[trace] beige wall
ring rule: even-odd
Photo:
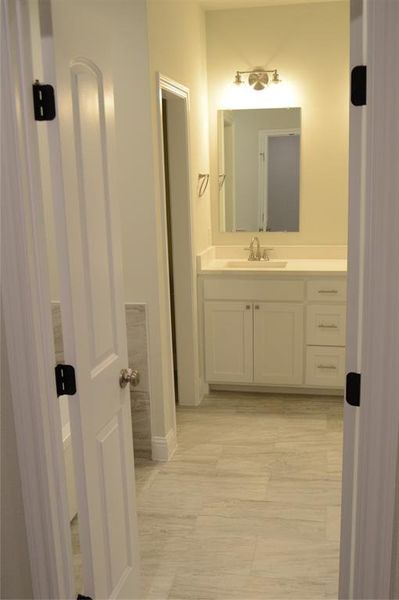
[[[217,244],[247,244],[248,233],[219,233],[218,217],[217,154],[217,109],[226,108],[263,107],[291,105],[302,107],[301,190],[300,233],[260,233],[261,241],[270,244],[347,244],[348,160],[349,3],[345,1],[335,2],[208,12],[206,17],[210,129],[210,140],[213,241]],[[270,101],[270,93],[252,91],[242,99],[237,98],[237,89],[231,85],[236,70],[249,70],[256,66],[278,69],[284,82],[270,92],[276,96]]]
[[[193,201],[194,242],[196,253],[204,250],[210,243],[211,237],[210,195],[208,190],[202,198],[198,198],[197,189],[198,173],[209,173],[208,99],[207,94],[205,16],[200,7],[192,1],[147,0],[150,59],[150,72],[153,114],[155,132],[154,143],[158,143],[157,101],[156,92],[156,73],[158,72],[188,87],[190,91],[191,182]]]
[[[152,98],[149,77],[149,62],[146,0],[114,0],[112,11],[111,33],[114,37],[114,82],[118,180],[122,235],[123,265],[125,288],[125,303],[146,304],[148,331],[149,369],[152,435],[164,437],[174,426],[174,407],[173,376],[168,305],[164,295],[166,275],[163,269],[162,257],[164,250],[161,228],[161,221],[154,175],[154,155],[151,107]]]

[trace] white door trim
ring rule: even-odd
[[[367,0],[367,65],[368,69],[366,191],[365,219],[366,233],[364,280],[364,310],[362,356],[362,394],[359,415],[359,449],[354,578],[354,598],[390,598],[395,534],[397,526],[395,511],[397,497],[399,412],[398,394],[399,384],[399,321],[398,317],[399,295],[398,263],[399,249],[399,171],[397,165],[399,154],[399,122],[397,116],[397,101],[399,89],[397,58],[399,54],[399,3],[395,0]]]
[[[218,111],[217,116],[217,127],[219,144],[218,145],[218,176],[219,194],[218,198],[220,231],[225,232],[226,230],[226,221],[225,198],[225,181],[226,177],[225,160],[224,124],[225,122],[224,115],[224,111]],[[222,185],[220,182],[222,177],[224,177]]]
[[[187,212],[185,218],[188,235],[188,247],[179,249],[183,253],[189,253],[191,261],[183,261],[179,268],[179,274],[183,276],[189,287],[189,292],[185,298],[181,297],[180,306],[184,303],[184,314],[187,327],[192,333],[191,341],[187,338],[181,340],[177,335],[178,355],[181,352],[192,357],[190,364],[186,365],[184,377],[187,382],[191,382],[192,391],[190,402],[185,399],[184,404],[198,405],[201,400],[201,385],[199,371],[198,326],[198,311],[196,265],[196,259],[193,240],[194,239],[192,176],[190,166],[191,162],[190,129],[190,93],[187,87],[158,72],[157,77],[158,119],[158,151],[160,170],[161,212],[163,234],[165,239],[164,268],[168,272],[167,222],[166,205],[166,192],[164,175],[165,171],[162,114],[162,101],[163,93],[167,92],[185,101],[186,132],[187,132],[185,153],[187,157],[186,174],[188,185]]]
[[[33,117],[32,88],[33,79],[28,4],[27,0],[7,0],[1,3],[2,13],[2,122],[4,126],[2,133],[2,298],[17,443],[34,598],[73,598],[74,590],[66,483],[59,404],[56,394],[54,375],[54,352],[49,284],[36,124]]]
[[[350,103],[349,162],[349,204],[348,227],[349,232],[348,255],[346,335],[346,372],[361,372],[361,337],[363,325],[363,279],[365,181],[366,143],[366,107],[355,107]],[[359,423],[359,410],[345,402],[344,409],[343,465],[342,486],[341,521],[340,565],[339,597],[343,599],[353,598],[353,590],[356,512],[357,508],[357,466]],[[350,68],[367,62],[365,5],[364,0],[351,0],[350,45]]]
[[[353,118],[355,126],[351,149],[351,198],[350,248],[349,285],[363,297],[363,304],[350,310],[348,335],[356,333],[358,346],[349,343],[348,367],[352,370],[359,369],[362,375],[362,387],[360,409],[346,408],[344,459],[343,504],[340,598],[372,599],[393,597],[394,565],[397,522],[396,506],[397,502],[399,405],[397,400],[399,383],[399,321],[398,317],[399,287],[397,260],[399,253],[399,212],[397,199],[399,195],[399,173],[397,166],[399,151],[399,131],[396,104],[399,92],[397,73],[399,4],[396,0],[352,2],[352,19],[358,19],[357,48],[352,48],[357,64],[368,64],[367,108],[358,110],[358,116]],[[367,17],[362,24],[362,9]],[[353,463],[349,462],[353,451]]]

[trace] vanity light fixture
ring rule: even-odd
[[[250,86],[254,89],[258,91],[262,90],[271,82],[276,84],[281,82],[277,69],[267,70],[260,68],[256,68],[251,71],[236,71],[234,82],[236,85],[240,85],[244,83],[242,75],[248,75],[248,82]],[[272,74],[271,76],[268,74]]]

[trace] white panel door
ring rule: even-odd
[[[240,383],[249,383],[253,381],[253,307],[251,303],[230,301],[224,302],[205,302],[205,352],[206,378],[207,382]]]
[[[282,384],[290,385],[303,383],[303,324],[304,320],[303,313],[303,305],[284,303],[255,303],[254,308],[254,382],[261,384]]]
[[[60,257],[61,298],[66,362],[71,362],[76,368],[78,394],[70,399],[71,429],[78,499],[79,528],[84,570],[84,593],[96,598],[133,598],[141,596],[139,588],[139,566],[134,488],[134,467],[129,386],[122,390],[119,384],[120,371],[128,366],[116,176],[114,136],[114,99],[113,76],[116,58],[113,45],[118,17],[117,4],[91,1],[69,2],[54,0],[52,4],[52,28],[48,21],[43,33],[53,35],[63,185],[59,188],[56,208]]]

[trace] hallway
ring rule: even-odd
[[[146,598],[182,600],[238,599],[243,600],[336,598],[338,585],[339,521],[341,494],[342,430],[342,398],[271,395],[259,396],[227,393],[214,394],[205,399],[199,408],[178,408],[178,450],[170,463],[162,464],[139,460],[135,463],[142,567]]]

